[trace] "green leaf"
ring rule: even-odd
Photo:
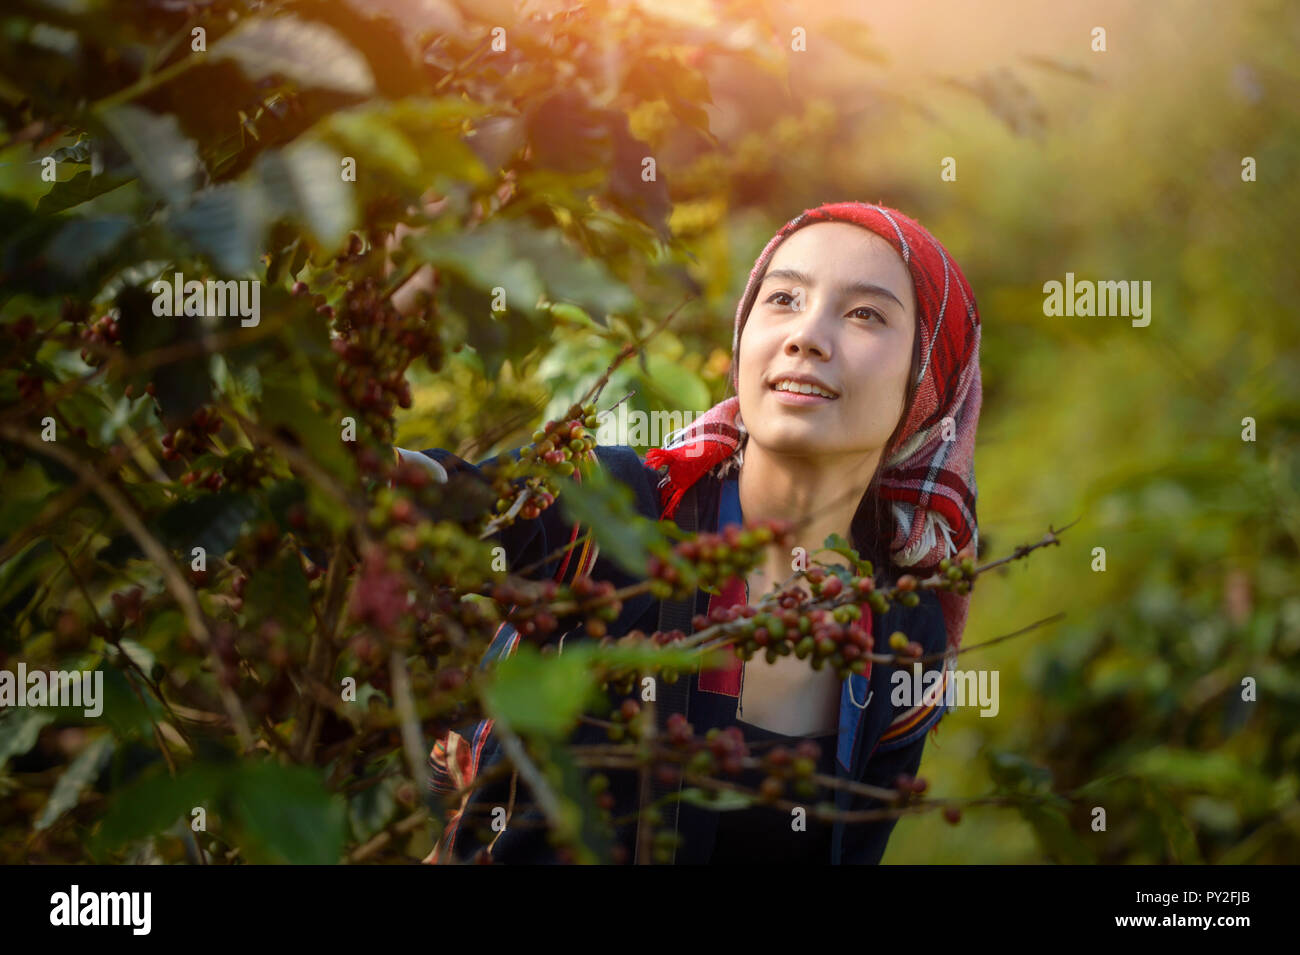
[[[1050,791],[1052,779],[1050,770],[1032,763],[1026,758],[1018,754],[1002,751],[989,751],[988,758],[990,776],[1000,790],[1044,793]]]
[[[535,265],[552,300],[576,303],[593,314],[629,312],[637,306],[636,298],[626,284],[615,277],[600,259],[585,256],[571,245],[557,231],[543,231],[519,221],[505,221],[497,224],[506,231],[515,255],[525,257]]]
[[[710,406],[709,389],[700,377],[687,368],[661,354],[651,353],[646,358],[647,382],[673,410],[703,411]]]
[[[548,329],[541,321],[530,318],[529,313],[520,310],[492,311],[492,298],[485,291],[462,282],[450,281],[444,291],[451,308],[465,319],[467,341],[481,359],[487,378],[495,379],[506,360],[516,361],[526,355],[544,341]]]
[[[373,106],[336,112],[325,118],[313,132],[331,141],[350,154],[363,156],[366,164],[373,163],[401,180],[414,183],[420,175],[422,167],[419,152],[402,130],[381,110]]]
[[[603,331],[602,327],[595,322],[585,311],[577,306],[561,302],[552,304],[548,307],[550,313],[557,323],[572,327],[589,329],[597,331]]]
[[[450,234],[430,234],[408,240],[411,249],[424,261],[457,274],[485,292],[499,287],[505,290],[507,308],[534,308],[543,291],[544,287],[535,265],[517,255],[508,236],[498,223],[489,223],[470,232]]]
[[[520,645],[514,654],[497,665],[493,681],[486,690],[485,699],[490,711],[519,733],[533,733],[558,739],[572,728],[593,694],[594,678],[588,667],[589,660],[585,654],[570,651],[557,655],[543,657],[530,643]]]
[[[348,816],[353,837],[359,841],[367,840],[383,828],[394,815],[397,808],[396,792],[402,781],[395,775],[352,795],[348,805]]]
[[[152,670],[156,663],[155,656],[152,651],[140,643],[128,638],[121,638],[118,643],[124,655],[142,671],[147,674],[151,674]],[[171,611],[165,611],[158,616],[165,618]]]
[[[246,493],[225,491],[211,494],[204,494],[192,500],[178,502],[159,516],[157,526],[166,543],[171,547],[180,551],[188,563],[193,547],[202,546],[209,557],[224,555],[234,546],[246,522],[257,513],[257,507],[252,497]]]
[[[826,537],[823,548],[816,553],[826,550],[839,554],[849,560],[859,575],[871,575],[874,569],[870,561],[864,560],[852,546],[850,542],[837,532]]]
[[[261,410],[264,425],[273,428],[281,428],[297,436],[304,449],[313,459],[345,485],[355,475],[355,466],[343,443],[341,421],[344,413],[332,413],[328,410],[316,411],[306,393],[307,387],[300,381],[295,381],[285,374],[274,374],[264,378]]]
[[[95,739],[76,757],[57,781],[41,814],[34,825],[35,831],[41,831],[51,826],[65,812],[76,805],[83,790],[95,781],[108,764],[116,744],[110,735],[104,734]]]
[[[591,772],[578,766],[569,750],[563,746],[550,746],[544,743],[536,745],[539,758],[544,758],[546,772],[561,802],[561,816],[569,833],[573,835],[577,864],[607,864],[611,863],[612,843],[605,828],[599,821],[599,814],[594,804],[589,785]]]
[[[468,233],[430,234],[409,240],[409,248],[425,262],[453,271],[486,292],[498,287],[505,289],[507,308],[534,310],[544,291],[552,301],[573,302],[596,314],[629,310],[635,305],[635,298],[625,284],[615,279],[601,262],[582,257],[556,232],[544,232],[521,221],[492,220]]]
[[[1171,861],[1175,864],[1203,864],[1195,833],[1189,824],[1187,816],[1165,791],[1158,787],[1144,782],[1143,787],[1147,804],[1157,816],[1169,849]]]
[[[637,670],[648,669],[652,664],[685,672],[701,662],[698,652],[690,649],[674,649],[670,647],[602,645],[594,643],[582,645],[581,650],[593,664],[600,663],[619,670]],[[717,651],[724,661],[732,651],[728,650]]]
[[[696,787],[686,787],[681,790],[680,800],[696,807],[718,811],[730,811],[744,809],[754,805],[754,799],[747,795],[728,790],[719,790],[711,791]]]
[[[37,538],[28,544],[21,552],[0,565],[0,607],[6,606],[39,580],[43,579],[63,562],[47,538]]]
[[[96,218],[71,220],[53,237],[45,249],[45,255],[59,273],[77,279],[83,277],[96,265],[108,260],[109,254],[117,250],[134,227],[132,220],[124,216],[107,216]]]
[[[26,754],[36,743],[41,729],[55,720],[55,712],[44,708],[14,707],[0,711],[0,771],[4,768],[10,758]]]
[[[1242,764],[1236,757],[1224,752],[1188,750],[1163,746],[1155,746],[1133,758],[1129,767],[1130,771],[1147,782],[1169,789],[1176,789],[1213,794],[1233,795],[1240,803],[1258,802],[1266,803],[1270,785],[1266,777]]]
[[[614,145],[614,154],[609,180],[609,193],[618,205],[652,228],[663,241],[671,241],[672,236],[667,222],[672,206],[667,180],[661,176],[650,182],[645,181],[642,176],[644,158],[654,154],[652,147],[632,136],[625,116],[621,116],[609,125]],[[707,134],[708,118],[702,107],[693,102],[674,97],[675,112]]]
[[[269,209],[268,220],[287,216],[304,225],[323,246],[330,247],[339,244],[356,221],[353,187],[341,178],[341,156],[321,143],[303,141],[281,150],[262,153],[255,164],[253,173],[259,178],[261,192]]]
[[[297,553],[282,553],[273,564],[264,567],[250,577],[246,587],[245,601],[258,612],[274,615],[278,621],[291,630],[297,630],[305,627],[310,617],[310,598],[307,581]]]
[[[1045,852],[1056,861],[1067,864],[1096,864],[1095,854],[1074,832],[1062,807],[1026,802],[1020,806],[1021,814],[1032,826]]]
[[[100,119],[127,153],[146,184],[169,203],[180,204],[188,198],[197,184],[202,167],[197,148],[182,132],[176,116],[156,114],[132,104],[125,104],[110,107],[102,111]]]
[[[525,144],[523,121],[515,116],[492,116],[477,124],[471,134],[467,136],[466,143],[484,168],[494,174],[498,173],[507,162]]]
[[[231,767],[206,764],[198,764],[183,769],[173,778],[160,766],[147,771],[125,786],[115,791],[96,837],[96,841],[102,848],[116,848],[163,831],[197,807],[213,809],[220,804],[231,777]]]
[[[79,173],[70,179],[54,183],[48,192],[38,200],[36,211],[41,214],[53,215],[67,210],[120,187],[133,179],[128,176],[114,176],[103,174],[96,176],[87,170]]]
[[[304,86],[330,89],[345,93],[365,95],[375,92],[374,77],[364,57],[333,30],[321,24],[289,16],[273,18],[247,20],[212,46],[209,56],[234,60],[251,80],[258,80],[279,74]]]
[[[200,192],[189,206],[170,217],[168,224],[172,230],[186,239],[209,258],[220,272],[231,275],[248,273],[255,267],[271,217],[265,194],[258,184],[241,180],[221,184]]]
[[[179,501],[160,513],[151,523],[151,528],[170,549],[179,552],[184,563],[188,565],[193,547],[202,546],[209,558],[224,555],[234,546],[245,523],[257,513],[257,507],[251,496],[241,492],[222,491],[217,493],[204,493],[190,500]],[[118,565],[131,558],[141,558],[143,554],[135,540],[127,533],[114,538],[97,556],[99,560]]]
[[[154,654],[167,648],[186,631],[187,627],[183,614],[179,610],[167,609],[154,615],[150,620],[146,630],[141,639],[141,646]],[[153,674],[150,668],[146,668],[145,672]]]
[[[591,529],[602,551],[629,573],[643,575],[653,546],[663,539],[656,523],[641,516],[635,509],[632,490],[626,485],[609,477],[600,466],[584,469],[582,482],[565,482],[558,500],[567,521],[583,524]]]
[[[0,539],[8,539],[13,533],[32,519],[55,489],[37,464],[28,458],[20,468],[6,470],[5,475],[5,494],[0,500]]]
[[[268,762],[242,767],[232,789],[233,805],[242,833],[241,846],[251,862],[311,865],[337,864],[341,859],[344,847],[347,809],[342,797],[327,792],[318,773],[306,767],[286,766]]]
[[[102,699],[102,720],[107,722],[119,739],[139,739],[152,737],[154,722],[165,721],[168,717],[160,703],[146,690],[143,694],[143,704],[123,670],[101,664],[96,672],[103,672]],[[70,721],[84,718],[84,708],[59,708]],[[130,678],[139,685],[138,673]]]

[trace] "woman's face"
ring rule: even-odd
[[[896,427],[904,407],[917,321],[914,290],[907,267],[888,242],[868,230],[848,223],[826,222],[804,227],[791,235],[777,248],[759,288],[739,341],[738,392],[741,418],[752,442],[777,454],[813,455],[881,452]],[[813,379],[834,397],[792,394],[774,387],[790,377]]]

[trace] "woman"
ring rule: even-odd
[[[702,531],[763,519],[802,521],[795,541],[808,555],[830,562],[819,550],[830,533],[842,534],[877,568],[877,581],[891,583],[905,571],[924,576],[943,558],[978,547],[972,448],[981,402],[978,315],[970,286],[940,244],[914,220],[888,207],[853,202],[822,205],[793,219],[770,240],[755,264],[737,310],[733,336],[732,395],[641,460],[627,447],[597,448],[601,464],[635,490],[640,513]],[[820,748],[819,773],[884,787],[919,767],[926,733],[941,718],[943,705],[894,706],[888,665],[844,679],[789,655],[767,664],[762,658],[694,675],[658,708],[683,711],[698,736],[713,727],[737,726],[754,749],[812,739]],[[776,862],[873,863],[880,861],[894,821],[826,825],[809,816],[806,831],[792,830],[789,813],[765,806],[721,813],[669,799],[662,826],[677,830],[676,863]],[[486,848],[494,861],[553,861],[555,856],[538,825],[507,825],[504,832],[483,831],[492,807],[515,805],[509,784],[486,784],[465,801],[427,861],[467,860]],[[917,606],[870,615],[878,650],[896,629],[921,645],[926,656],[960,646],[969,597],[926,590]],[[487,719],[464,734],[451,733],[433,750],[434,789],[452,792],[502,757]],[[574,537],[552,507],[535,520],[514,525],[501,535],[513,567],[532,564]],[[791,556],[769,550],[768,562],[718,598],[699,592],[689,609],[697,612],[758,598],[790,575]],[[624,587],[634,580],[591,548],[546,564],[541,572],[566,582],[586,573]],[[674,605],[648,597],[627,601],[609,633],[661,629]],[[615,819],[638,806],[634,774],[610,774]],[[880,803],[838,790],[833,801],[840,810],[876,809]],[[618,856],[632,861],[638,842],[633,824],[618,830]],[[519,637],[507,624],[492,645],[490,659],[511,653]],[[445,451],[425,452],[449,472],[481,472]],[[572,738],[579,743],[602,742],[601,730],[584,724]]]

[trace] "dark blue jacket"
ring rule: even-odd
[[[879,786],[891,786],[899,773],[917,773],[927,732],[940,720],[944,707],[941,692],[937,706],[902,710],[892,706],[890,676],[895,668],[877,664],[867,678],[853,675],[843,683],[836,754],[836,777]],[[489,825],[493,808],[532,800],[526,786],[507,775],[472,792],[451,819],[428,862],[467,861],[489,843],[494,862],[556,862],[538,813],[512,813],[504,832],[493,832]],[[491,732],[490,719],[439,739],[431,757],[432,787],[440,793],[453,792],[502,759],[501,746]],[[584,532],[564,520],[557,506],[531,521],[518,521],[498,534],[511,570],[534,564]],[[878,646],[896,629],[920,643],[927,655],[943,651],[947,640],[937,597],[927,589],[914,609],[895,605],[883,616],[873,613],[873,630]],[[658,483],[662,475],[647,466],[630,446],[597,446],[596,454],[604,470],[633,489],[638,512],[654,521],[660,518]],[[889,820],[869,823],[835,823],[829,864],[874,864],[880,860],[895,821]],[[528,576],[570,582],[582,573],[622,588],[639,580],[588,546],[542,564]],[[649,634],[658,628],[660,601],[648,594],[628,599],[607,632],[616,637],[637,628]],[[683,843],[677,854],[677,863],[706,862],[712,845],[712,831],[698,828],[700,813],[691,813],[692,823],[684,816],[679,830]],[[717,530],[721,481],[711,474],[701,479],[699,490],[699,532]],[[614,818],[634,813],[636,806],[636,774],[607,772],[615,799]],[[481,469],[491,461],[474,466],[445,450],[424,451],[451,475],[461,474],[484,481]],[[698,735],[721,723],[727,710],[735,712],[732,704],[691,708],[690,721]],[[485,656],[484,665],[511,654],[521,638],[511,625],[504,623]],[[840,810],[857,811],[881,807],[878,801],[836,790],[835,803]],[[578,745],[608,742],[602,729],[582,723],[570,739]],[[586,637],[580,620],[560,622],[565,644]],[[619,828],[615,836],[630,853],[635,837],[635,824]],[[696,613],[706,613],[709,594],[697,590]],[[611,687],[611,704],[623,701]],[[693,695],[698,689],[698,675],[691,677]]]

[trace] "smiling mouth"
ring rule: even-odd
[[[828,401],[836,400],[838,396],[823,388],[805,383],[779,381],[769,386],[770,390],[779,394],[794,398],[807,398]]]

